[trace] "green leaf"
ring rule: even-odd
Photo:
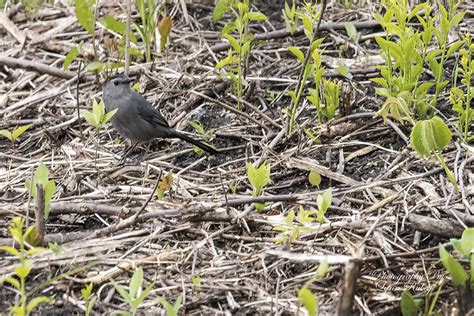
[[[93,34],[94,32],[94,18],[93,5],[95,4],[95,0],[76,0],[76,16],[78,21],[81,25],[89,34]]]
[[[29,274],[31,270],[31,262],[27,261],[25,261],[24,264],[15,268],[15,272],[18,277],[22,278],[26,278]]]
[[[248,19],[250,21],[260,21],[267,20],[267,16],[260,12],[249,12],[245,14],[244,19]]]
[[[59,254],[64,252],[64,248],[56,243],[56,242],[53,243],[49,242],[48,244],[48,248],[55,254]]]
[[[7,130],[3,129],[1,130],[0,131],[0,136],[4,136],[5,137],[11,141],[13,141],[12,134],[12,133]]]
[[[93,113],[88,111],[85,111],[83,114],[84,118],[86,119],[88,123],[96,128],[99,128],[100,126],[99,127],[95,121],[95,118]]]
[[[410,137],[410,141],[411,145],[420,155],[424,156],[428,156],[432,154],[437,150],[441,151],[450,143],[452,135],[448,127],[440,118],[436,116],[429,120],[418,121],[413,128]]]
[[[81,289],[81,295],[83,298],[83,299],[87,301],[90,297],[92,292],[93,287],[93,283],[91,281],[86,287]]]
[[[136,269],[130,281],[129,291],[130,297],[134,298],[136,295],[136,294],[141,287],[143,280],[143,269],[144,268],[140,267]]]
[[[79,50],[77,47],[73,47],[66,56],[64,61],[63,68],[65,70],[67,70],[70,65],[76,58],[79,54]]]
[[[324,278],[329,270],[329,265],[326,257],[321,262],[316,271],[315,277],[316,279],[320,279]]]
[[[318,194],[317,200],[318,210],[321,211],[326,212],[330,205],[332,200],[332,190],[330,189],[319,195]]]
[[[113,17],[109,15],[108,15],[101,19],[100,20],[104,25],[106,28],[123,36],[126,36],[126,24],[117,20]],[[134,33],[130,31],[130,41],[136,44],[137,43],[137,39]]]
[[[11,135],[13,141],[14,141],[26,131],[31,125],[29,124],[30,125],[25,125],[21,127],[14,129]]]
[[[443,245],[440,245],[439,252],[441,261],[443,265],[449,273],[451,277],[453,284],[457,286],[464,286],[468,278],[467,274],[461,264],[450,255],[446,250]]]
[[[152,282],[145,290],[141,292],[139,296],[135,299],[131,305],[131,309],[134,310],[138,309],[138,308],[143,302],[149,294],[152,289],[154,285]]]
[[[352,22],[347,22],[343,24],[345,25],[344,26],[348,36],[349,36],[349,38],[356,42],[358,35],[358,34],[357,30]]]
[[[94,72],[98,73],[103,71],[105,68],[105,64],[101,62],[97,61],[92,61],[94,62],[89,63],[85,68],[86,71],[90,72]]]
[[[228,40],[231,46],[234,50],[236,52],[239,54],[240,52],[240,45],[238,40],[231,35],[229,34],[223,34],[223,37]]]
[[[299,48],[295,47],[289,47],[288,50],[292,53],[303,63],[305,58],[303,53]]]
[[[469,259],[469,256],[471,256],[474,249],[474,228],[468,228],[463,231],[463,233],[460,242],[461,242],[462,250],[464,256]]]
[[[401,299],[401,308],[403,316],[417,316],[418,314],[418,308],[413,297],[412,296],[409,292],[405,290],[402,294]]]
[[[321,176],[318,172],[314,171],[310,171],[308,178],[308,180],[312,186],[316,186],[319,187],[319,186],[321,182]]]
[[[18,280],[12,277],[6,277],[1,280],[0,281],[4,283],[5,282],[6,282],[10,284],[17,289],[20,289],[20,284]]]
[[[270,167],[266,165],[266,161],[264,161],[257,170],[249,161],[246,165],[247,167],[247,176],[251,185],[254,190],[254,196],[260,196],[264,187],[267,185],[270,179]]]
[[[13,256],[18,256],[19,254],[18,250],[16,248],[9,246],[0,246],[0,251],[4,251],[8,253]]]
[[[34,179],[36,183],[45,184],[48,182],[48,170],[44,163],[41,161],[39,165],[34,174]]]
[[[37,297],[36,297],[30,300],[27,305],[27,315],[29,315],[39,304],[44,303],[48,303],[52,300],[49,297],[41,296]]]
[[[318,299],[308,288],[304,287],[298,291],[298,297],[300,301],[303,305],[307,311],[309,316],[315,316],[317,312],[318,303]]]
[[[213,22],[215,23],[221,20],[226,13],[230,11],[232,1],[226,0],[218,0],[216,4],[215,5],[213,12]]]
[[[131,298],[129,294],[125,289],[125,288],[118,284],[114,282],[112,283],[114,287],[119,293],[127,302],[131,303],[133,298],[132,297]]]
[[[453,43],[448,50],[447,55],[446,53],[446,58],[448,58],[464,44],[464,43],[465,42],[460,40]]]
[[[384,96],[389,96],[390,93],[388,91],[388,83],[387,82],[384,78],[379,77],[377,78],[372,78],[369,80],[380,85],[385,88],[385,90],[388,92],[381,93],[383,94],[378,93],[376,94]]]
[[[104,115],[102,123],[104,124],[106,123],[115,115],[118,110],[118,108],[115,109],[109,112]]]

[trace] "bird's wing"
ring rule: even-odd
[[[156,125],[164,127],[169,127],[169,125],[165,118],[161,115],[159,111],[152,106],[145,98],[138,94],[136,95],[140,97],[135,97],[137,105],[136,106],[138,115],[143,119],[154,125]]]

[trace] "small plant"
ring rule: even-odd
[[[214,131],[215,133],[214,129],[208,129],[206,130],[202,123],[194,121],[188,121],[188,123],[201,137],[204,143],[205,143],[209,145],[211,144],[215,136]],[[195,145],[194,150],[200,157],[204,154],[203,150],[196,146]]]
[[[63,69],[66,70],[67,70],[72,63],[82,51],[83,45],[83,41],[81,41],[80,44],[72,48],[66,56],[63,65]]]
[[[465,229],[460,239],[451,239],[451,243],[454,249],[458,251],[460,255],[470,263],[470,268],[471,274],[468,274],[464,269],[460,262],[457,260],[449,253],[447,251],[443,245],[440,245],[439,250],[440,258],[441,262],[449,274],[450,274],[452,283],[456,286],[469,286],[474,290],[474,283],[472,277],[472,273],[474,270],[473,252],[474,248],[474,228]],[[471,279],[470,283],[466,282]]]
[[[36,200],[37,196],[37,185],[41,185],[43,187],[44,195],[44,217],[46,220],[48,219],[51,206],[51,202],[52,198],[56,191],[56,185],[55,181],[48,178],[48,170],[44,163],[40,162],[39,166],[34,173],[32,181],[28,178],[25,182],[25,187],[32,195]]]
[[[472,295],[474,288],[474,228],[468,228],[464,230],[461,239],[451,239],[451,244],[458,253],[459,256],[467,261],[470,267],[470,272],[466,272],[461,263],[456,259],[445,249],[443,245],[440,245],[439,250],[440,258],[441,262],[451,277],[451,281],[458,291],[459,313],[462,314],[467,314],[472,305]]]
[[[321,182],[321,176],[318,172],[314,171],[310,171],[309,175],[308,176],[308,180],[312,186],[314,186],[319,187],[319,186]]]
[[[182,307],[182,295],[180,295],[176,300],[174,306],[165,299],[161,297],[157,297],[157,299],[160,303],[165,309],[167,314],[167,316],[178,316],[180,308]]]
[[[192,280],[193,290],[197,293],[199,293],[201,291],[202,285],[202,281],[200,275],[194,275],[192,276]]]
[[[111,111],[107,113],[105,113],[105,106],[103,100],[101,99],[99,103],[94,99],[93,102],[93,107],[92,112],[88,111],[84,112],[84,117],[88,122],[90,124],[96,129],[96,133],[107,123],[118,110],[118,108]]]
[[[474,139],[474,135],[469,135],[469,131],[472,125],[474,117],[474,109],[471,105],[471,101],[473,100],[474,92],[474,86],[472,83],[472,78],[474,78],[474,65],[473,58],[474,44],[472,44],[470,34],[466,34],[464,37],[465,48],[460,49],[460,57],[461,55],[460,66],[457,67],[457,71],[461,76],[461,83],[465,86],[464,90],[459,87],[452,87],[450,93],[450,102],[451,100],[453,110],[458,114],[458,125],[464,140],[468,142]]]
[[[291,243],[299,239],[302,232],[308,232],[312,230],[312,229],[303,225],[298,225],[295,221],[295,213],[293,208],[284,219],[285,224],[274,227],[272,230],[280,232],[275,240],[275,244],[282,244],[289,248]],[[309,223],[315,220],[311,215],[317,213],[314,210],[310,211],[305,211],[301,205],[300,210],[298,214],[298,219],[300,222]]]
[[[440,118],[436,116],[429,120],[418,121],[413,128],[410,137],[411,146],[423,157],[434,156],[442,165],[449,180],[453,185],[456,191],[458,191],[458,186],[454,175],[448,167],[442,155],[442,151],[447,147],[451,140],[452,136],[451,132],[446,124]]]
[[[318,210],[305,210],[303,206],[300,206],[297,217],[298,223],[295,222],[295,211],[292,209],[285,218],[285,224],[274,227],[272,230],[280,232],[275,242],[277,244],[283,244],[288,247],[292,242],[298,240],[302,232],[309,232],[313,230],[313,227],[310,227],[311,223],[315,222],[315,221],[321,224],[324,222],[324,216],[330,205],[332,200],[332,190],[328,190],[321,194],[318,195],[317,200]],[[316,219],[314,216],[316,213]]]
[[[323,79],[323,96],[325,103],[323,107],[318,110],[318,116],[320,116],[319,111],[326,119],[334,119],[336,111],[339,107],[340,99],[339,100],[340,94],[341,82],[331,81]]]
[[[462,44],[462,41],[457,41],[448,48],[448,35],[450,31],[458,26],[464,16],[464,12],[454,14],[461,1],[448,0],[449,13],[439,0],[438,3],[440,13],[431,18],[432,9],[430,2],[424,2],[416,6],[409,13],[409,5],[407,0],[395,1],[385,0],[381,2],[386,10],[383,16],[376,14],[375,18],[385,30],[386,34],[385,38],[379,37],[375,38],[381,50],[381,54],[385,61],[385,65],[379,66],[381,77],[370,79],[382,87],[376,89],[376,94],[386,98],[379,115],[385,114],[389,112],[398,120],[402,122],[407,116],[409,121],[413,121],[412,117],[424,118],[430,108],[435,108],[440,92],[450,82],[443,77],[445,60],[454,54]],[[425,70],[424,65],[426,61],[434,75],[434,82],[420,82],[420,77]],[[416,30],[408,24],[415,16],[423,27],[421,31]],[[439,49],[427,51],[434,35],[439,45]],[[429,96],[428,92],[433,86],[435,91],[434,96]],[[424,16],[419,15],[420,10],[424,12]]]
[[[289,118],[289,133],[293,132],[296,116],[296,111],[303,93],[306,82],[311,75],[316,85],[315,89],[309,89],[310,97],[307,98],[318,108],[320,99],[320,93],[319,88],[324,69],[321,65],[321,57],[319,51],[319,47],[323,40],[324,39],[316,39],[316,30],[314,26],[320,19],[321,14],[325,7],[325,2],[323,2],[323,9],[319,11],[316,3],[305,2],[303,8],[303,12],[299,13],[299,16],[302,21],[305,35],[309,41],[309,48],[307,52],[307,57],[298,47],[288,47],[289,51],[295,55],[302,64],[302,71],[299,77],[297,86],[294,91],[290,91],[288,93],[292,100],[290,108],[286,110],[286,113]]]
[[[318,305],[318,298],[308,287],[315,281],[324,278],[329,270],[329,266],[327,260],[323,260],[318,267],[314,276],[307,281],[302,288],[297,290],[298,296],[299,301],[305,308],[309,316],[313,316],[317,315]]]
[[[152,283],[146,288],[142,291],[143,275],[143,269],[140,267],[135,270],[135,271],[129,283],[129,287],[128,291],[123,287],[113,281],[113,285],[117,291],[128,304],[129,304],[130,312],[122,312],[119,314],[126,315],[136,315],[138,309],[143,302],[149,294],[154,284]]]
[[[152,61],[152,49],[156,42],[157,42],[155,38],[157,29],[160,32],[168,30],[167,35],[163,38],[164,33],[160,33],[161,35],[161,39],[157,41],[160,42],[163,40],[167,40],[169,32],[171,28],[171,20],[169,17],[165,17],[163,21],[166,19],[160,30],[160,26],[156,27],[155,16],[155,12],[156,10],[160,11],[160,8],[156,8],[154,0],[136,0],[136,8],[141,18],[141,24],[133,23],[134,26],[141,38],[144,46],[146,63]]]
[[[220,61],[215,67],[216,70],[229,66],[226,76],[235,84],[238,98],[238,108],[240,108],[240,100],[243,94],[243,90],[246,85],[245,75],[248,64],[248,59],[250,54],[251,46],[254,35],[248,31],[250,22],[267,20],[267,18],[263,13],[250,11],[249,0],[245,0],[241,2],[233,0],[219,0],[217,3],[213,13],[213,18],[214,22],[219,21],[229,11],[232,13],[234,20],[226,23],[222,31],[222,36],[229,41],[230,45],[228,56]],[[237,33],[237,37],[234,36],[230,33]]]
[[[250,183],[253,189],[252,196],[257,197],[263,195],[263,190],[270,180],[270,166],[266,165],[266,161],[261,164],[259,168],[256,168],[251,162],[247,162],[246,166],[247,170],[247,176]],[[255,208],[260,212],[264,210],[265,204],[263,203],[255,203]]]
[[[436,315],[441,315],[442,313],[434,311],[438,299],[442,288],[442,284],[441,284],[434,295],[431,295],[431,290],[425,295],[425,299],[415,299],[407,290],[402,293],[400,305],[403,316],[416,316],[420,315],[421,308],[422,308],[424,304],[424,310],[421,314],[425,316]]]
[[[292,34],[295,32],[298,26],[299,15],[296,9],[295,1],[293,0],[291,8],[290,7],[286,1],[285,0],[285,5],[283,10],[282,10],[285,23],[285,24],[287,28],[290,32]]]
[[[10,140],[13,144],[15,142],[17,138],[21,136],[31,125],[23,125],[25,126],[18,127],[12,130],[11,132],[5,129],[0,130],[0,136],[3,136]]]
[[[157,188],[156,191],[157,196],[158,200],[162,200],[166,191],[170,192],[172,189],[173,179],[173,175],[171,170],[166,176],[161,176],[161,178]]]
[[[14,217],[11,222],[9,229],[11,235],[13,239],[19,246],[19,250],[11,246],[0,246],[0,250],[4,251],[18,258],[20,265],[15,268],[15,273],[16,277],[5,277],[2,281],[10,284],[20,293],[20,301],[14,306],[10,307],[10,312],[15,315],[20,316],[30,315],[37,306],[42,303],[48,303],[53,299],[50,297],[40,296],[29,299],[29,295],[26,291],[26,280],[31,271],[32,262],[26,258],[30,255],[36,254],[45,250],[44,248],[37,247],[33,247],[27,250],[25,246],[27,237],[35,227],[29,227],[23,234],[24,220],[22,217]]]
[[[328,190],[323,193],[324,194],[319,194],[317,197],[317,206],[318,204],[317,216],[316,221],[321,224],[324,222],[324,216],[332,202],[332,190]]]
[[[97,299],[97,296],[93,295],[91,295],[92,293],[93,285],[91,281],[85,288],[81,289],[81,295],[83,298],[85,302],[86,308],[85,315],[88,316],[90,315],[93,307]]]

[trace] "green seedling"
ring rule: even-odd
[[[32,181],[28,178],[25,182],[25,187],[31,194],[36,200],[37,196],[37,185],[41,185],[43,187],[44,195],[44,216],[47,221],[51,207],[51,202],[52,198],[56,191],[56,184],[54,180],[50,180],[48,176],[48,170],[42,161],[41,161],[38,167],[34,173]]]
[[[302,288],[297,290],[299,302],[303,305],[307,312],[309,316],[313,316],[317,315],[318,305],[318,298],[308,287],[315,281],[324,278],[329,270],[329,266],[327,260],[323,260],[316,271],[315,275],[306,282]]]
[[[17,138],[21,136],[31,125],[25,125],[14,129],[11,132],[5,129],[0,130],[0,136],[3,136],[10,140],[13,144],[15,142]]]
[[[284,245],[287,247],[289,247],[291,243],[299,239],[302,232],[307,232],[311,231],[311,228],[299,225],[295,222],[295,211],[292,209],[287,215],[284,220],[285,224],[274,227],[272,230],[280,232],[275,240],[275,244],[279,245],[280,244]],[[299,218],[308,221],[314,221],[314,218],[310,218],[310,216],[316,212],[312,210],[312,213],[308,213],[300,215],[304,210],[302,206],[300,206]]]
[[[194,292],[199,293],[201,291],[202,287],[202,281],[200,276],[198,275],[193,275],[192,278],[193,291],[196,291]]]
[[[466,272],[460,262],[447,252],[443,245],[440,245],[440,250],[439,248],[441,262],[451,277],[452,283],[457,286],[466,286],[466,281],[470,279],[470,283],[471,289],[474,289],[474,251],[474,228],[469,228],[464,230],[461,239],[452,239],[450,240],[453,247],[458,251],[460,255],[470,263],[470,275]]]
[[[128,292],[124,287],[120,285],[113,281],[113,286],[122,297],[129,305],[129,312],[120,312],[121,315],[136,315],[138,310],[140,306],[149,294],[154,284],[152,283],[142,291],[143,275],[143,269],[140,267],[135,270],[135,271],[129,283],[129,287]]]
[[[321,224],[324,222],[324,216],[332,202],[332,190],[327,190],[322,194],[318,194],[317,199],[318,210],[317,211],[317,216],[316,221]]]
[[[9,229],[11,235],[13,239],[19,246],[19,250],[11,246],[0,246],[0,250],[4,251],[13,256],[18,258],[20,264],[15,269],[15,277],[10,276],[2,278],[1,282],[10,284],[20,293],[20,301],[14,306],[10,307],[10,311],[13,315],[22,316],[29,316],[39,304],[51,302],[52,297],[41,296],[35,297],[30,299],[26,289],[26,280],[31,271],[32,262],[27,257],[41,252],[47,249],[36,247],[26,250],[27,239],[34,227],[29,227],[23,234],[24,218],[20,217],[14,217],[11,222]]]
[[[282,10],[285,23],[285,24],[287,28],[290,32],[292,34],[295,32],[298,26],[299,15],[296,9],[295,1],[293,0],[292,2],[291,9],[290,7],[286,1],[285,0],[285,5],[283,10]]]
[[[331,81],[323,79],[323,96],[325,103],[323,107],[322,106],[320,110],[323,116],[328,119],[334,119],[336,111],[339,107],[340,101],[340,97],[341,81]]]
[[[76,6],[76,17],[81,26],[90,34],[94,34],[94,14],[93,7],[96,3],[96,0],[76,0],[75,4]]]
[[[418,311],[422,304],[423,304],[423,300],[419,299],[415,300],[411,294],[407,291],[403,291],[401,298],[401,304],[400,302],[401,309],[403,316],[416,316],[418,315]]]
[[[247,162],[246,166],[247,170],[247,176],[250,183],[253,189],[252,196],[257,197],[263,195],[263,190],[270,180],[270,166],[266,165],[266,161],[261,164],[259,168],[256,168],[251,162]],[[265,203],[255,203],[255,207],[257,211],[262,212],[265,206]]]
[[[67,70],[72,63],[82,51],[83,45],[83,41],[81,41],[80,44],[72,48],[66,56],[64,61],[63,68],[65,70]]]
[[[322,194],[318,195],[317,200],[318,210],[305,210],[303,206],[300,206],[297,217],[298,223],[295,222],[295,213],[292,209],[285,218],[285,224],[274,227],[272,230],[280,232],[275,242],[277,244],[283,244],[288,247],[293,241],[298,240],[302,232],[309,232],[313,230],[313,228],[309,226],[315,221],[321,224],[324,222],[324,216],[330,205],[332,200],[332,190],[327,190]]]
[[[308,180],[312,186],[314,186],[319,187],[319,186],[321,182],[321,176],[318,172],[314,171],[310,171],[309,175],[308,176]]]
[[[49,242],[48,244],[48,248],[55,254],[59,254],[64,253],[64,248],[55,242],[53,243]]]
[[[89,316],[91,313],[94,305],[97,299],[97,296],[93,295],[92,294],[93,284],[91,281],[85,288],[81,289],[81,295],[85,302],[86,309],[85,314],[85,316]]]
[[[344,25],[346,32],[349,38],[353,43],[357,43],[359,41],[360,35],[356,28],[352,22],[345,22]]]
[[[410,137],[410,141],[411,145],[421,156],[425,157],[434,156],[440,163],[444,169],[449,180],[453,185],[456,191],[458,191],[458,186],[454,175],[448,167],[442,155],[442,151],[447,147],[451,140],[452,136],[451,132],[446,124],[440,118],[436,116],[429,120],[418,121],[413,128]]]
[[[203,124],[199,122],[195,121],[188,121],[188,123],[202,138],[203,142],[209,145],[211,145],[212,142],[215,136],[215,130],[213,129],[208,129],[206,130]],[[203,150],[196,146],[195,145],[194,150],[200,157],[204,154]]]
[[[182,307],[182,295],[180,295],[176,300],[174,306],[165,299],[161,297],[157,297],[157,299],[160,303],[165,309],[167,314],[167,316],[178,316],[180,308]]]
[[[151,61],[152,51],[155,41],[155,21],[154,17],[155,11],[155,0],[136,0],[136,8],[141,18],[141,24],[133,23],[133,25],[139,34],[144,46],[146,63]]]
[[[162,200],[166,191],[171,192],[172,188],[173,180],[173,175],[171,170],[166,176],[162,175],[160,181],[156,190],[156,193],[158,200]]]
[[[439,27],[434,27],[433,32],[439,45],[439,49],[431,51],[427,56],[426,59],[432,71],[435,78],[435,94],[432,100],[432,106],[435,107],[439,96],[442,90],[449,82],[449,80],[445,80],[444,75],[444,64],[446,60],[456,52],[463,43],[461,40],[454,43],[448,49],[449,38],[449,34],[453,29],[457,28],[459,24],[462,20],[466,12],[456,12],[460,5],[462,0],[457,1],[451,0],[446,1],[449,12],[441,2],[442,1],[437,0],[439,11]],[[440,56],[440,62],[436,61]]]
[[[453,111],[458,114],[458,125],[464,140],[468,142],[474,139],[474,135],[469,135],[470,128],[471,130],[474,117],[474,109],[471,105],[474,93],[474,86],[472,83],[472,78],[474,78],[474,65],[473,58],[474,44],[472,43],[470,34],[466,34],[464,37],[464,48],[460,49],[460,55],[461,57],[460,64],[457,68],[457,72],[461,77],[461,82],[464,86],[464,89],[455,86],[451,88],[450,95],[450,99]]]
[[[231,12],[234,19],[226,24],[222,31],[222,36],[229,41],[230,45],[228,56],[216,64],[215,69],[218,70],[224,67],[228,68],[225,75],[230,79],[236,88],[238,99],[238,103],[237,107],[240,108],[240,101],[243,94],[243,90],[247,83],[245,79],[245,75],[248,63],[248,59],[250,54],[251,46],[254,35],[249,30],[249,25],[251,22],[267,20],[267,18],[263,13],[251,11],[249,5],[249,0],[245,0],[242,2],[231,0],[219,0],[217,3],[213,13],[213,18],[215,22],[219,21],[227,12]],[[237,36],[232,35],[234,32]]]
[[[105,113],[105,107],[104,103],[102,99],[98,102],[94,99],[93,102],[93,107],[92,112],[88,111],[84,112],[84,118],[86,119],[88,123],[94,127],[95,127],[97,133],[113,116],[116,113],[118,109],[115,109],[107,113]]]
[[[438,0],[440,13],[431,18],[432,9],[430,2],[424,2],[416,6],[410,11],[408,1],[382,1],[386,13],[382,16],[376,13],[375,17],[386,32],[385,38],[379,37],[375,38],[381,50],[381,55],[385,60],[385,65],[379,66],[381,77],[370,79],[382,87],[376,89],[376,94],[386,98],[382,111],[384,113],[390,112],[386,108],[390,107],[392,113],[397,113],[403,116],[399,121],[407,120],[412,121],[412,117],[424,118],[430,109],[435,107],[440,93],[449,82],[443,78],[445,60],[454,54],[462,44],[460,40],[448,47],[448,35],[452,29],[456,28],[464,16],[464,12],[455,13],[461,1],[456,3],[452,0],[448,0],[449,13]],[[420,82],[420,78],[425,70],[424,65],[426,61],[434,75],[434,82]],[[408,24],[415,16],[422,26],[422,30],[416,30]],[[438,49],[427,51],[434,35],[439,45]],[[429,90],[434,87],[435,92],[433,96],[428,95]],[[405,102],[406,106],[399,104]],[[419,12],[425,12],[422,16]],[[407,110],[411,114],[406,114]]]

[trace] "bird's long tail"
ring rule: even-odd
[[[174,131],[173,136],[175,136],[177,138],[181,139],[190,143],[194,145],[211,154],[217,154],[219,153],[216,149],[209,145],[205,143],[198,140],[192,138],[186,135],[176,131]]]

